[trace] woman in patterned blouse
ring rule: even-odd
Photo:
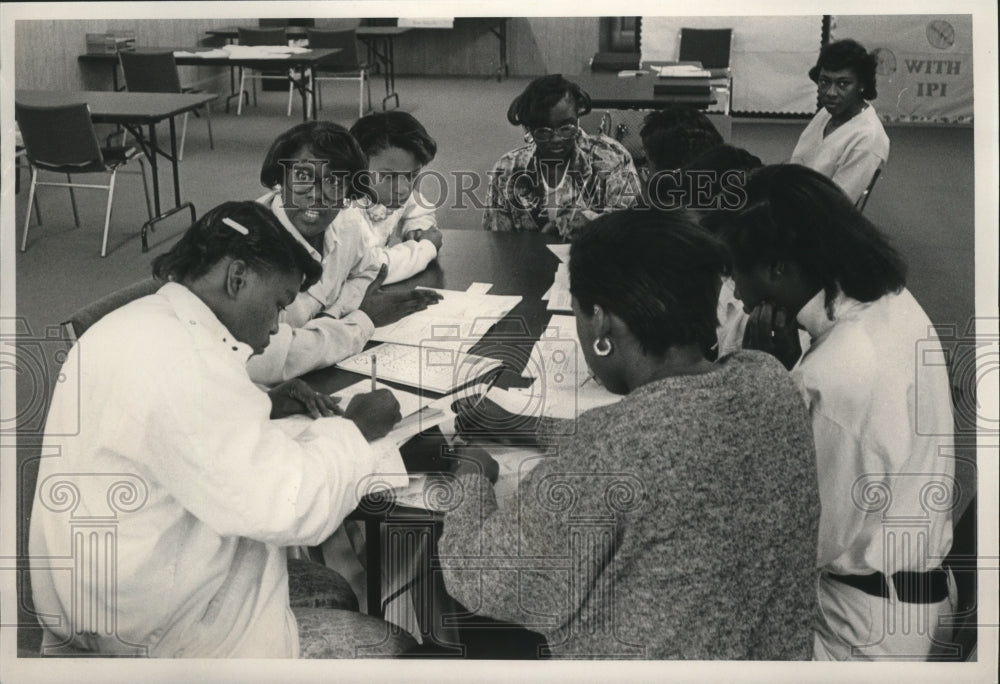
[[[491,173],[483,225],[485,229],[497,231],[539,231],[558,235],[570,241],[580,227],[604,212],[633,206],[639,194],[639,180],[631,156],[621,144],[603,135],[589,135],[579,127],[579,117],[591,111],[590,96],[577,85],[557,74],[536,78],[511,104],[507,116],[510,124],[524,126],[526,144],[503,155]]]

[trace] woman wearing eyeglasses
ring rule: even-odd
[[[273,142],[261,167],[260,182],[272,191],[259,199],[324,268],[320,281],[298,296],[282,315],[282,323],[267,350],[249,361],[248,370],[255,382],[271,384],[294,378],[316,368],[329,366],[360,351],[378,326],[390,324],[437,301],[438,294],[426,291],[386,293],[379,290],[387,275],[378,253],[370,250],[365,227],[359,219],[334,222],[349,201],[363,197],[367,158],[345,127],[326,121],[308,121],[288,129]]]
[[[869,101],[876,99],[876,58],[854,40],[842,40],[823,46],[815,66],[809,72],[809,77],[817,84],[820,109],[801,135],[789,163],[802,164],[832,179],[854,203],[858,201],[879,167],[887,161],[890,144],[881,121]]]
[[[437,149],[436,143],[419,121],[407,112],[395,110],[364,116],[353,125],[350,131],[368,158],[369,182],[365,184],[375,197],[362,197],[357,202],[359,215],[368,230],[371,244],[382,250],[388,269],[385,283],[401,281],[423,271],[436,257],[442,245],[442,236],[437,227],[434,205],[421,195],[416,186],[421,170],[434,159]],[[340,215],[345,219],[356,215],[351,211]]]
[[[506,115],[510,124],[524,126],[527,144],[503,155],[491,173],[483,224],[487,231],[540,231],[571,240],[580,227],[605,211],[633,207],[639,194],[640,183],[632,158],[621,144],[605,136],[587,134],[579,126],[579,117],[591,111],[590,96],[577,85],[557,74],[534,79],[512,103]]]

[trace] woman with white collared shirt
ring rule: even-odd
[[[320,267],[264,208],[253,202],[228,202],[204,214],[169,251],[153,261],[154,274],[166,284],[156,293],[132,302],[105,316],[82,335],[62,371],[79,381],[56,386],[46,423],[45,451],[53,456],[41,460],[29,541],[34,605],[43,628],[43,655],[95,654],[164,657],[354,657],[356,647],[384,642],[388,627],[383,621],[345,610],[291,609],[286,546],[319,544],[356,506],[366,480],[404,467],[398,454],[374,449],[369,443],[385,435],[399,419],[398,402],[385,390],[354,399],[344,410],[297,379],[265,393],[252,384],[245,367],[247,358],[262,352],[277,329],[279,312],[319,279]],[[315,418],[293,438],[272,419],[310,409]],[[412,639],[389,637],[397,652],[413,645]]]
[[[721,233],[731,249],[736,295],[751,314],[744,346],[770,351],[789,367],[812,416],[822,508],[818,549],[820,615],[814,643],[816,659],[857,660],[927,658],[933,644],[948,640],[947,614],[954,611],[955,587],[950,572],[940,567],[952,544],[953,418],[948,372],[944,364],[925,361],[945,357],[930,320],[905,286],[905,262],[887,241],[828,178],[800,165],[777,165],[758,170],[747,183],[747,206],[738,213],[718,212]],[[798,327],[808,330],[812,345],[799,359]]]
[[[247,366],[253,380],[265,384],[273,384],[337,362],[362,350],[376,328],[393,322],[436,301],[437,295],[422,290],[388,293],[379,291],[386,274],[381,272],[382,255],[370,247],[364,220],[358,208],[345,208],[349,201],[364,197],[363,181],[368,161],[347,129],[331,122],[309,121],[292,127],[273,142],[261,167],[260,183],[273,190],[257,201],[268,206],[288,232],[322,265],[323,273],[318,283],[299,295],[283,314],[282,325],[266,352]]]
[[[416,186],[422,169],[434,159],[438,146],[422,125],[409,113],[400,110],[365,115],[349,129],[368,159],[370,174],[366,185],[372,196],[361,197],[356,202],[368,232],[371,246],[379,249],[387,266],[386,284],[405,280],[423,271],[437,256],[442,244],[442,233],[437,227],[434,205],[424,197]],[[354,212],[342,212],[337,220],[352,218]]]
[[[801,164],[813,169],[832,179],[853,202],[857,203],[878,169],[887,162],[890,144],[879,117],[869,102],[877,98],[876,81],[876,59],[854,40],[842,40],[824,46],[815,65],[809,72],[810,79],[817,83],[820,109],[800,136],[789,163]]]

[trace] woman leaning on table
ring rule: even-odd
[[[634,206],[639,193],[639,179],[630,154],[620,143],[602,135],[589,135],[579,127],[579,118],[591,111],[590,96],[577,85],[557,74],[536,78],[512,103],[506,115],[510,124],[524,126],[526,144],[503,155],[490,174],[483,228],[494,231],[538,231],[555,234],[568,241],[580,227],[605,211]]]
[[[906,263],[885,238],[826,177],[796,164],[760,168],[748,179],[746,207],[738,212],[716,212],[709,223],[731,247],[736,296],[750,315],[743,347],[768,350],[784,362],[810,410],[815,442],[822,511],[818,551],[820,616],[815,643],[817,660],[923,659],[949,636],[948,616],[955,592],[953,580],[941,564],[952,546],[952,488],[954,484],[953,416],[947,368],[934,360],[946,357],[928,316],[906,287]],[[799,328],[807,332],[812,342],[804,355],[799,348]]]
[[[448,592],[464,605],[544,633],[554,656],[713,659],[807,659],[811,654],[811,624],[815,603],[815,552],[819,507],[813,451],[807,413],[783,367],[763,353],[739,351],[713,364],[704,355],[716,340],[716,306],[726,255],[721,243],[680,213],[633,209],[602,216],[580,231],[571,250],[571,292],[584,358],[597,380],[614,393],[626,395],[619,403],[582,413],[575,422],[528,419],[508,414],[491,402],[458,404],[458,429],[465,437],[540,443],[558,447],[520,482],[517,501],[497,501],[492,486],[479,472],[488,461],[472,448],[469,461],[458,469],[462,502],[446,517],[440,547]]]
[[[842,40],[823,46],[815,66],[809,71],[809,77],[817,84],[820,109],[800,136],[789,162],[807,166],[832,179],[854,203],[858,201],[879,167],[887,162],[890,144],[879,117],[868,101],[876,99],[876,58],[854,40]]]

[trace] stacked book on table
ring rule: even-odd
[[[657,75],[654,84],[654,95],[709,95],[711,91],[711,72],[697,65],[683,64],[660,66],[654,68]]]
[[[86,48],[87,54],[113,54],[123,51],[135,51],[135,37],[134,33],[128,32],[109,32],[105,33],[86,33]]]

